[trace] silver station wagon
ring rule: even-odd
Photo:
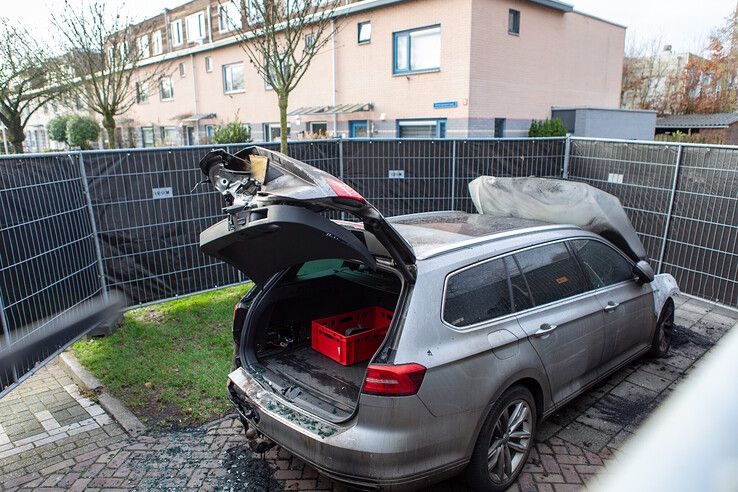
[[[541,420],[627,363],[646,354],[661,356],[669,349],[677,285],[669,275],[654,275],[634,231],[615,198],[582,184],[531,178],[481,178],[471,186],[476,206],[484,213],[440,212],[385,218],[353,189],[331,175],[283,155],[255,146],[233,155],[218,150],[206,155],[200,166],[226,202],[227,218],[200,233],[202,250],[242,270],[256,285],[235,308],[233,332],[236,349],[227,388],[255,450],[275,442],[334,479],[360,489],[417,489],[463,472],[468,485],[478,490],[503,490],[513,483],[526,462]],[[578,194],[579,213],[556,213],[572,195]],[[539,207],[522,206],[548,200]],[[353,221],[331,220],[340,215]]]

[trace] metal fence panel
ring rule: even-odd
[[[459,141],[457,145],[456,158],[456,169],[454,179],[453,209],[473,212],[474,208],[468,192],[468,184],[477,177],[484,175],[503,177],[523,177],[528,176],[551,177],[561,177],[563,166],[566,140],[562,138],[550,139],[520,139],[470,140]]]
[[[585,182],[619,198],[641,239],[650,258],[658,261],[661,242],[664,236],[667,213],[675,173],[678,150],[677,146],[654,146],[615,142],[601,142],[572,139],[568,179]]]
[[[572,138],[568,178],[586,182],[618,197],[626,210],[650,257],[659,270],[674,275],[683,292],[738,307],[738,229],[736,211],[738,199],[738,148],[733,147],[617,141]]]
[[[0,348],[18,342],[34,331],[42,334],[51,320],[62,318],[75,306],[101,293],[98,258],[83,177],[76,157],[68,154],[17,157],[0,159],[0,285],[0,320],[3,332]],[[0,374],[0,390],[32,372],[37,362],[55,353],[68,340],[57,340],[41,353],[37,353],[15,368],[15,374]]]
[[[738,307],[738,217],[736,213],[738,206],[738,149],[684,146],[664,256],[664,268],[675,276],[683,287],[691,294]]]

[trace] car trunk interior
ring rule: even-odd
[[[379,268],[374,271],[359,263],[340,260],[317,260],[308,262],[287,272],[280,281],[271,288],[255,308],[248,332],[246,359],[252,366],[263,369],[262,376],[274,390],[293,403],[315,414],[333,421],[344,420],[353,414],[371,356],[347,365],[343,365],[312,347],[312,320],[335,317],[367,308],[379,307],[394,312],[400,295],[401,281],[396,273]],[[385,334],[380,331],[368,348],[374,353]],[[358,332],[369,333],[367,326],[357,323]]]

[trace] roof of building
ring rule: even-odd
[[[656,124],[656,128],[726,128],[738,121],[738,113],[717,113],[713,114],[698,114],[676,115],[670,115],[658,118]]]
[[[562,2],[555,0],[529,0],[533,3],[565,12],[570,12],[574,9],[573,5]]]

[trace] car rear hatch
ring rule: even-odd
[[[376,267],[376,260],[366,242],[376,238],[406,281],[412,283],[415,277],[415,255],[410,245],[365,198],[334,176],[285,155],[256,146],[249,146],[234,155],[221,150],[212,151],[201,160],[200,166],[207,179],[225,199],[227,218],[202,232],[200,238],[201,249],[208,255],[221,259],[239,269],[260,286],[276,273],[309,260],[336,258],[359,261],[371,267]],[[359,219],[372,237],[352,231],[330,220],[325,213],[332,211],[343,212]]]

